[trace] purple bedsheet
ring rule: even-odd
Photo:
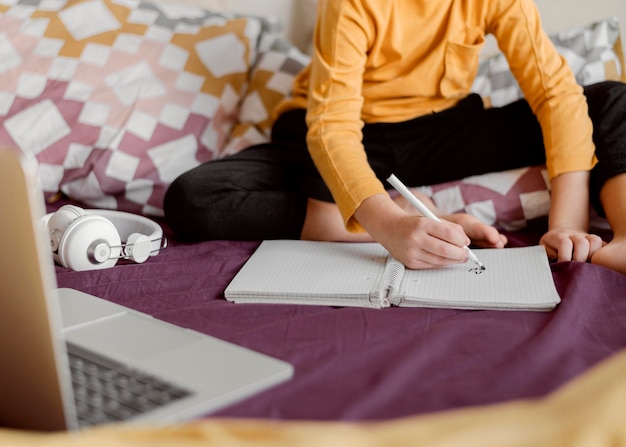
[[[170,246],[141,266],[123,261],[112,269],[88,272],[74,272],[61,267],[56,267],[58,286],[79,289],[148,313],[158,318],[230,341],[291,362],[295,368],[294,378],[288,382],[219,412],[217,416],[292,419],[341,420],[377,420],[544,395],[626,346],[626,276],[601,267],[583,263],[559,263],[553,265],[553,275],[563,302],[551,313],[394,308],[384,310],[283,305],[234,304],[224,300],[223,290],[257,246],[258,242],[218,241],[189,244],[180,242],[165,228]],[[523,245],[537,241],[532,233],[509,233],[511,245]]]

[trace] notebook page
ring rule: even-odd
[[[225,290],[226,299],[237,302],[275,302],[309,304],[375,307],[385,307],[384,304],[370,302],[378,288],[388,255],[386,250],[377,243],[345,243],[290,240],[272,240],[263,242]]]
[[[560,300],[556,290],[544,247],[539,246],[501,249],[474,249],[476,255],[487,268],[481,272],[470,262],[460,265],[451,266],[430,270],[406,270],[401,292],[403,296],[402,305],[409,306],[413,305],[478,309],[482,308],[548,310],[554,307]]]

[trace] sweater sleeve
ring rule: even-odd
[[[584,95],[565,59],[559,54],[541,27],[539,12],[532,0],[494,0],[487,21],[486,31],[494,34],[502,51],[507,58],[511,70],[517,80],[524,95],[539,122],[543,132],[547,167],[551,178],[563,173],[591,169],[596,162],[594,145],[592,139],[593,130]]]
[[[330,189],[341,212],[347,228],[352,231],[359,231],[361,227],[352,216],[363,200],[375,194],[385,192],[383,185],[376,177],[369,164],[362,142],[363,73],[365,69],[367,50],[372,31],[367,28],[369,21],[365,8],[356,1],[344,0],[321,0],[320,7],[314,41],[314,50],[310,67],[310,83],[307,110],[307,122],[309,129],[307,141],[311,155],[322,177]]]

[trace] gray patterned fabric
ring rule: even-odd
[[[572,69],[579,84],[587,85],[606,80],[626,80],[624,66],[618,18],[612,17],[581,27],[567,30],[549,36],[558,51],[566,60]],[[522,93],[508,66],[506,59],[501,52],[486,59],[480,64],[478,73],[473,86],[473,91],[481,95],[487,104],[493,106],[502,106],[521,98]]]

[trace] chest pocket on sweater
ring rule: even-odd
[[[478,69],[479,59],[479,55],[484,41],[481,37],[479,41],[473,44],[465,44],[448,41],[446,45],[444,60],[444,71],[440,86],[442,96],[449,98],[464,96],[469,93]]]

